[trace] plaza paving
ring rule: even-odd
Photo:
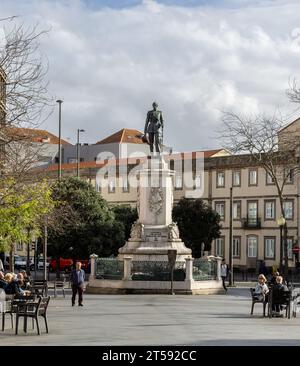
[[[10,322],[7,316],[6,331],[0,333],[0,345],[121,345],[226,345],[300,345],[300,314],[295,318],[288,319],[282,318],[262,318],[262,304],[256,304],[254,316],[250,317],[250,296],[248,288],[231,288],[226,295],[203,295],[197,296],[173,295],[84,295],[84,307],[70,307],[70,292],[65,298],[51,299],[48,311],[50,333],[46,335],[42,317],[40,321],[42,335],[38,336],[30,325],[28,334],[24,334],[21,326],[19,335],[15,336],[12,329],[9,329]]]

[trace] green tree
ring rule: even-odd
[[[132,207],[128,205],[117,205],[112,207],[113,213],[114,211],[116,221],[121,222],[124,226],[125,241],[126,240],[128,240],[130,236],[131,228],[133,224],[138,218],[137,208],[132,208]]]
[[[121,246],[124,241],[124,226],[115,220],[114,213],[109,207],[106,201],[95,190],[89,183],[73,177],[63,179],[53,185],[53,198],[60,203],[59,212],[52,215],[51,224],[49,227],[49,254],[57,258],[61,257],[86,258],[93,252],[97,253],[100,257],[115,254],[118,246]]]
[[[191,248],[193,257],[197,258],[201,256],[201,243],[204,243],[204,250],[209,251],[211,250],[211,241],[221,236],[220,235],[220,231],[221,227],[219,223],[220,221],[220,217],[213,209],[200,199],[192,199],[182,198],[174,207],[172,212],[173,220],[177,223],[180,233],[181,238],[187,247]]]
[[[26,243],[30,242],[33,236],[38,237],[40,234],[40,220],[53,209],[54,203],[51,197],[51,191],[47,182],[43,181],[39,183],[28,185],[18,182],[13,179],[3,179],[0,185],[0,247],[2,251],[10,250],[10,270],[13,270],[13,261],[14,247],[15,243],[21,241]]]

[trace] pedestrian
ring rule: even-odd
[[[73,305],[74,307],[77,293],[77,291],[79,296],[78,301],[78,306],[83,306],[82,302],[83,288],[84,284],[85,274],[84,270],[81,269],[81,262],[77,262],[76,264],[76,268],[72,270],[70,278],[70,281],[72,285],[72,307]]]
[[[222,284],[225,291],[227,294],[227,288],[225,282],[226,279],[228,275],[229,269],[227,263],[226,265],[226,261],[224,257],[222,260],[221,268],[221,272]]]

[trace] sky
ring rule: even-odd
[[[62,136],[75,144],[77,128],[86,130],[81,135],[81,142],[94,143],[123,128],[131,128],[143,131],[147,111],[152,109],[152,102],[156,99],[163,114],[165,143],[176,151],[190,151],[222,147],[222,142],[216,138],[222,124],[222,111],[233,111],[244,115],[260,113],[271,114],[279,110],[286,122],[290,122],[300,115],[297,105],[290,104],[285,95],[291,77],[300,81],[300,1],[292,0],[131,0],[0,0],[0,18],[17,15],[20,22],[33,25],[38,24],[39,29],[50,29],[47,35],[41,39],[40,50],[47,57],[49,64],[49,94],[55,99],[62,99]],[[42,127],[58,135],[58,111],[56,105],[52,114]]]

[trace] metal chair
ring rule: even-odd
[[[21,302],[17,305],[16,318],[16,329],[15,334],[19,334],[18,333],[19,318],[22,317],[24,318],[24,331],[26,334],[27,330],[27,319],[30,318],[34,319],[36,322],[38,335],[40,335],[40,331],[38,317],[41,316],[43,317],[45,322],[46,331],[48,334],[47,314],[47,310],[50,299],[50,297],[38,297],[37,301],[31,302],[27,302],[21,303]]]
[[[251,315],[253,315],[254,307],[255,304],[258,303],[262,303],[263,305],[263,316],[265,316],[265,313],[267,302],[265,295],[259,295],[255,293],[255,289],[254,288],[250,288],[251,297],[252,297]]]

